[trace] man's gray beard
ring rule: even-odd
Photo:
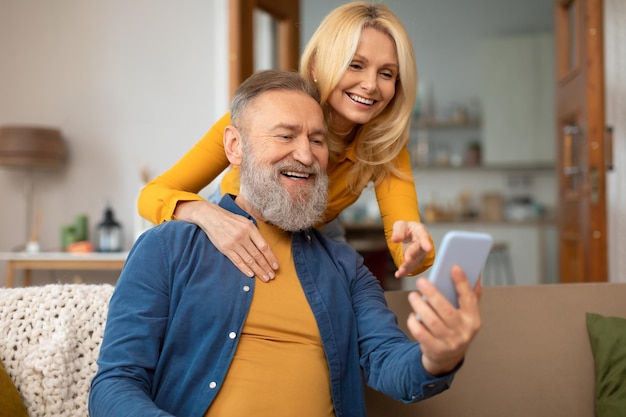
[[[283,230],[290,231],[296,231],[308,228],[321,221],[327,205],[328,181],[328,176],[317,167],[314,176],[315,180],[312,185],[307,185],[295,190],[296,194],[292,196],[280,183],[280,171],[301,171],[306,170],[303,165],[294,161],[285,161],[268,168],[255,163],[254,158],[249,150],[244,149],[244,156],[240,169],[240,193],[252,207],[260,212],[267,222]]]

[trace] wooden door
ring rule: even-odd
[[[604,153],[605,117],[603,48],[603,0],[556,0],[555,21],[557,66],[556,109],[557,119],[559,195],[558,220],[559,236],[559,263],[561,282],[607,281],[606,195]]]
[[[277,69],[288,70],[297,70],[299,61],[299,23],[300,19],[299,12],[299,0],[229,0],[229,14],[230,18],[229,25],[230,93],[231,98],[239,85],[254,72],[254,19],[255,11],[259,10],[270,15],[276,25],[275,48],[277,56]]]

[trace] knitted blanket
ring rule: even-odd
[[[96,362],[103,335],[109,300],[113,291],[113,285],[55,284],[51,285],[20,288],[0,288],[0,360],[15,383],[23,399],[30,417],[50,417],[54,416],[75,417],[84,417],[88,415],[87,403],[90,383],[97,370]]]

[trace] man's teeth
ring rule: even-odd
[[[349,95],[350,98],[354,101],[364,104],[368,105],[372,105],[374,102],[374,100],[368,99],[363,98],[355,95]]]
[[[287,176],[301,178],[309,178],[310,175],[309,174],[294,172],[284,172],[283,174]]]

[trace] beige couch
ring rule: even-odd
[[[368,416],[462,416],[466,417],[513,416],[536,417],[551,416],[593,416],[594,382],[594,365],[585,325],[585,312],[626,317],[626,284],[563,284],[550,286],[485,288],[481,304],[484,325],[468,353],[465,364],[457,376],[450,390],[434,398],[415,404],[402,404],[367,389]],[[69,285],[0,289],[0,360],[17,386],[31,416],[86,416],[88,384],[96,370],[95,362],[102,334],[108,299],[114,288],[109,285]],[[409,311],[405,291],[387,292],[387,298],[403,326]]]
[[[368,416],[403,416],[524,417],[594,417],[594,361],[586,328],[586,311],[609,316],[626,317],[626,284],[555,284],[551,285],[520,287],[485,287],[481,301],[482,328],[470,348],[464,365],[457,375],[450,389],[438,396],[415,404],[401,404],[371,390],[367,390]],[[409,313],[405,291],[387,292],[388,300],[403,326]]]

